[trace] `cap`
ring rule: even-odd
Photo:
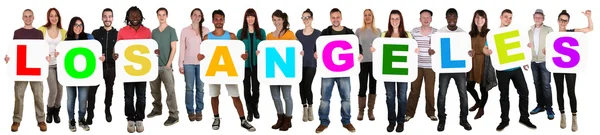
[[[543,10],[541,9],[536,9],[534,14],[539,14],[544,15]]]

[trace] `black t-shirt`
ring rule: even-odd
[[[575,32],[575,29],[567,29],[566,32]]]

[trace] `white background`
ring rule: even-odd
[[[7,2],[1,10],[4,14],[3,29],[0,37],[3,43],[10,43],[13,31],[23,26],[21,16],[24,9],[31,8],[36,16],[34,23],[36,28],[44,24],[46,11],[51,7],[56,7],[61,11],[63,26],[66,28],[71,17],[76,16],[82,17],[86,26],[85,32],[89,32],[102,26],[101,15],[102,9],[109,7],[114,9],[114,25],[117,29],[123,27],[126,10],[131,6],[136,5],[140,7],[146,19],[143,24],[154,30],[158,25],[155,10],[163,6],[170,10],[168,21],[178,31],[191,24],[190,13],[192,9],[198,7],[202,9],[205,15],[205,26],[213,30],[210,15],[212,11],[218,8],[223,9],[226,15],[225,29],[234,32],[241,28],[245,9],[252,6],[258,11],[261,27],[270,32],[275,29],[269,16],[278,8],[288,13],[292,30],[302,29],[301,13],[309,6],[314,13],[313,27],[321,30],[329,25],[329,10],[334,7],[341,8],[343,15],[342,25],[355,29],[362,25],[363,9],[373,8],[377,27],[385,29],[389,12],[393,9],[401,9],[405,20],[405,25],[409,30],[420,25],[419,20],[419,11],[425,8],[430,9],[434,12],[432,25],[438,29],[446,25],[444,17],[446,9],[452,7],[457,8],[459,15],[458,26],[468,31],[475,10],[484,9],[488,15],[489,28],[493,29],[500,26],[500,12],[507,7],[514,12],[512,25],[525,28],[534,24],[532,15],[536,8],[542,8],[547,16],[545,23],[557,31],[558,27],[556,19],[562,9],[567,9],[572,16],[568,28],[578,28],[587,26],[587,20],[581,12],[587,9],[596,9],[592,0],[573,0],[567,1],[543,0],[495,0],[478,1],[474,0],[437,1],[425,0],[393,0],[369,1],[349,0],[345,1],[301,0],[288,1],[266,0],[242,0],[196,1],[160,1],[156,0],[138,1],[126,1],[108,0],[87,2],[71,0],[29,0]],[[559,129],[559,115],[550,122],[543,113],[529,117],[538,126],[538,130],[531,130],[518,123],[518,95],[511,85],[511,124],[502,132],[496,132],[495,128],[500,121],[499,93],[497,87],[491,90],[485,114],[481,119],[473,120],[475,112],[470,113],[468,119],[473,127],[473,131],[466,131],[458,125],[459,121],[458,97],[455,85],[450,85],[447,97],[447,111],[448,117],[445,134],[548,134],[594,134],[598,118],[595,114],[597,90],[592,80],[598,74],[597,70],[590,70],[584,74],[579,74],[577,83],[579,132],[574,133],[570,131],[570,118],[569,116],[567,129]],[[167,116],[167,108],[165,103],[162,116],[145,120],[146,130],[144,134],[194,133],[211,134],[284,134],[269,127],[276,122],[275,111],[268,87],[264,84],[261,89],[260,107],[261,119],[251,122],[257,129],[256,133],[249,133],[241,128],[231,100],[223,94],[220,109],[222,120],[221,130],[215,132],[210,128],[212,112],[207,88],[205,91],[204,121],[191,123],[187,119],[184,101],[184,86],[183,75],[175,73],[178,104],[180,113],[180,123],[170,127],[164,127],[163,123]],[[24,114],[19,133],[11,133],[8,129],[12,122],[13,94],[13,83],[3,74],[0,81],[2,89],[0,109],[2,108],[0,120],[0,134],[41,134],[35,123],[32,93],[28,89],[25,96]],[[106,123],[104,119],[104,85],[100,87],[97,96],[96,117],[90,131],[86,132],[79,128],[77,134],[126,134],[126,122],[124,112],[122,84],[116,82],[112,108],[113,123]],[[388,124],[383,83],[378,82],[377,99],[375,110],[376,121],[356,121],[357,112],[358,76],[352,78],[352,122],[357,129],[356,134],[379,134],[386,133],[385,128]],[[314,134],[314,130],[319,124],[317,112],[320,97],[319,90],[320,78],[313,82],[315,121],[309,122],[301,122],[302,111],[297,88],[293,87],[294,111],[293,128],[285,134]],[[404,134],[443,134],[436,131],[437,122],[430,121],[425,115],[424,94],[420,99],[415,118],[406,124]],[[345,134],[349,132],[340,125],[339,104],[338,92],[334,92],[331,101],[331,125],[323,134]],[[49,124],[47,134],[58,135],[69,134],[66,109],[66,91],[62,100],[61,118],[64,120],[59,124]],[[524,72],[530,91],[529,112],[536,105],[535,94],[531,72]],[[150,113],[152,99],[148,86],[146,112]],[[589,50],[597,50],[598,39],[590,38]],[[554,81],[552,81],[554,109],[558,115]],[[568,97],[564,92],[566,112],[570,112]],[[46,103],[48,88],[44,83],[44,103]],[[598,69],[597,63],[588,63],[589,69]],[[598,53],[590,53],[590,58],[598,58]],[[600,11],[594,11],[593,18],[597,19]],[[0,70],[6,70],[5,64],[0,64]],[[469,97],[469,107],[475,102]],[[0,53],[7,53],[2,46]],[[586,36],[593,37],[594,31]],[[436,80],[436,99],[437,97],[437,78]]]

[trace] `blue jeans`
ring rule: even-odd
[[[454,79],[455,84],[457,87],[460,103],[460,120],[467,120],[468,111],[468,107],[467,86],[466,87],[467,78],[466,73],[440,73],[439,76],[439,87],[437,103],[438,112],[438,116],[440,120],[445,120],[446,118],[445,107],[447,90],[448,90],[450,79]]]
[[[532,62],[531,65],[534,83],[536,91],[536,95],[537,107],[549,109],[552,109],[552,101],[551,84],[550,86],[551,80],[551,74],[547,69],[545,65],[545,62],[539,63]]]
[[[293,116],[292,115],[293,109],[293,101],[291,97],[291,85],[270,85],[270,89],[272,98],[274,102],[277,113],[278,114],[284,114],[283,109],[283,107],[281,99],[281,94],[283,94],[283,98],[285,102],[286,109],[285,110],[285,115],[289,117]]]
[[[351,115],[350,92],[351,90],[350,77],[342,77],[340,78],[322,78],[321,87],[321,95],[320,104],[318,112],[319,118],[322,126],[328,126],[330,123],[329,115],[330,111],[330,101],[332,94],[334,83],[337,83],[337,87],[338,87],[341,100],[341,109],[340,111],[342,119],[341,121],[343,125],[350,124]]]
[[[202,111],[204,107],[203,96],[204,96],[204,92],[203,88],[204,84],[201,80],[200,77],[199,69],[200,69],[199,65],[193,65],[189,64],[191,65],[184,65],[184,74],[186,86],[185,93],[185,99],[186,109],[188,114],[201,114]],[[196,90],[194,95],[194,84],[195,86],[195,90]],[[194,102],[196,106],[196,108],[194,108],[194,107]],[[195,94],[195,99],[194,97]]]
[[[388,120],[390,124],[403,124],[405,120],[405,116],[407,104],[407,93],[408,83],[406,82],[384,82],[384,84],[386,91],[386,102],[388,110]],[[396,113],[396,97],[398,100],[398,110]]]
[[[67,108],[69,120],[74,120],[74,106],[76,98],[79,97],[78,102],[79,109],[78,111],[78,115],[79,119],[83,119],[86,117],[84,117],[86,113],[87,107],[87,103],[88,91],[89,87],[87,86],[68,86],[67,88],[66,86],[67,92]]]

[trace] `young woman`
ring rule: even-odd
[[[407,94],[408,82],[383,82],[386,90],[386,102],[388,110],[388,118],[389,124],[386,129],[388,132],[392,132],[395,128],[397,132],[403,132],[404,128],[405,116],[407,100]],[[381,35],[382,37],[393,38],[412,38],[412,36],[409,32],[405,30],[402,14],[399,10],[392,10],[389,17],[388,30],[383,32]],[[398,101],[398,110],[396,113],[396,97]],[[372,47],[370,47],[371,52],[377,51]],[[418,49],[414,51],[418,53]]]
[[[373,113],[373,111],[376,99],[376,81],[373,76],[372,61],[372,54],[368,52],[363,54],[363,61],[361,61],[361,70],[359,74],[360,86],[358,97],[359,109],[358,113],[357,120],[363,120],[365,104],[368,104],[368,114],[369,120],[375,120]],[[375,38],[381,37],[381,30],[375,27],[374,17],[373,13],[371,9],[366,9],[363,13],[363,26],[355,31],[363,50],[366,50],[370,48]],[[367,92],[367,84],[369,90],[368,103],[366,103],[367,99],[366,90]]]
[[[78,112],[79,118],[79,125],[84,131],[89,131],[90,129],[84,117],[87,109],[87,103],[88,92],[89,86],[67,86],[67,107],[69,119],[69,128],[73,133],[77,130],[75,125],[76,121],[75,122],[74,115],[75,101],[78,97],[79,110]],[[92,35],[84,32],[84,25],[83,20],[79,17],[73,17],[70,22],[67,32],[65,41],[74,40],[95,40]],[[99,58],[102,61],[104,61],[104,55]],[[59,52],[56,52],[56,55],[59,55]]]
[[[277,110],[278,119],[276,123],[272,127],[272,129],[278,129],[281,131],[286,131],[292,127],[291,121],[292,117],[293,107],[293,101],[291,97],[291,85],[270,85],[270,89],[272,98],[275,104],[276,112]],[[272,19],[273,23],[276,28],[276,30],[268,34],[266,37],[267,40],[297,40],[294,34],[289,28],[288,15],[280,10],[276,10],[272,15]],[[283,106],[281,100],[281,94],[283,94],[283,98],[285,102],[285,112],[284,114]],[[260,54],[260,50],[255,53]]]
[[[564,91],[564,81],[566,80],[567,93],[569,98],[572,116],[572,131],[574,132],[578,130],[577,117],[576,119],[577,113],[577,101],[575,91],[576,78],[576,74],[572,73],[553,73],[557,91],[557,98],[561,115],[560,127],[564,129],[566,126],[566,117],[564,109],[564,97],[563,99]],[[586,10],[583,14],[587,17],[588,23],[588,27],[585,28],[567,29],[566,28],[570,20],[570,16],[565,9],[558,15],[559,32],[581,32],[585,33],[589,32],[593,30],[593,23],[591,17],[591,10]],[[545,48],[544,50],[545,54]]]
[[[202,41],[201,38],[209,32],[208,28],[204,27],[202,24],[204,21],[202,9],[196,8],[191,11],[190,17],[192,21],[191,25],[182,29],[181,34],[180,48],[179,59],[179,72],[184,75],[186,85],[185,94],[185,102],[189,120],[192,121],[202,121],[202,111],[204,107],[203,97],[204,97],[203,83],[200,78],[199,68],[199,62],[196,56],[199,52],[200,45]],[[196,90],[194,95],[194,85]],[[194,109],[194,104],[196,106]]]
[[[59,12],[56,8],[50,8],[47,12],[47,23],[39,28],[38,29],[42,32],[44,36],[44,40],[48,42],[51,59],[49,63],[49,72],[47,80],[49,89],[48,99],[47,106],[47,112],[46,121],[48,124],[53,122],[60,123],[60,119],[59,114],[61,106],[61,101],[63,93],[63,87],[58,80],[57,75],[55,49],[57,44],[65,40],[66,36],[66,30],[62,29],[61,16]]]
[[[305,28],[297,31],[296,33],[296,37],[301,43],[303,47],[303,52],[307,53],[303,57],[303,63],[302,80],[299,85],[300,89],[300,94],[301,102],[303,106],[303,115],[302,119],[304,122],[309,121],[313,121],[314,119],[312,106],[313,102],[312,84],[314,77],[316,73],[316,59],[313,57],[315,52],[313,50],[316,45],[316,39],[321,35],[321,31],[312,27],[313,13],[310,9],[306,9],[302,14],[302,18]]]
[[[244,17],[243,28],[237,32],[237,38],[243,42],[244,42],[246,51],[248,54],[248,58],[245,65],[245,76],[243,81],[244,91],[244,96],[247,108],[248,114],[247,120],[250,122],[255,118],[257,119],[261,117],[260,116],[258,110],[258,106],[260,90],[260,84],[257,78],[257,61],[256,52],[258,45],[261,41],[265,40],[266,35],[264,34],[266,33],[259,25],[256,11],[251,8],[246,10]]]
[[[476,101],[475,105],[468,110],[473,111],[479,109],[474,119],[480,119],[484,113],[484,108],[488,99],[488,90],[483,82],[484,78],[485,68],[485,56],[482,49],[486,46],[486,39],[487,33],[491,30],[488,27],[487,16],[483,10],[478,10],[475,14],[472,22],[471,29],[469,33],[471,37],[471,42],[472,64],[472,68],[470,72],[468,72],[467,90]],[[481,93],[481,98],[480,100],[478,94],[475,90],[475,84],[479,82],[479,90]]]

